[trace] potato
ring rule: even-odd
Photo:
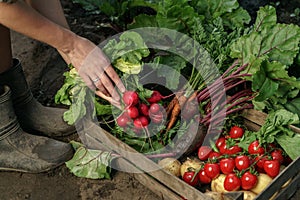
[[[214,192],[220,192],[220,193],[224,192],[228,192],[224,187],[224,182],[226,175],[224,174],[220,174],[217,178],[213,179],[211,183],[211,190]]]
[[[190,168],[191,169],[195,171],[201,168],[202,164],[202,163],[199,159],[195,158],[191,159],[192,158],[186,158],[188,159],[184,161],[181,166],[180,171],[181,176],[183,177],[184,174],[187,170],[188,172]]]
[[[249,191],[245,191],[244,190],[240,191],[243,192],[243,199],[246,200],[254,200],[255,199],[257,195],[253,192]]]
[[[207,197],[208,195],[211,199],[216,200],[223,200],[224,198],[223,199],[223,194],[218,192],[207,191],[204,193]]]
[[[255,187],[251,189],[251,191],[257,194],[259,194],[271,183],[273,179],[269,176],[267,174],[261,173],[260,173],[258,177],[257,176],[258,180],[257,183]]]
[[[181,163],[177,159],[169,157],[163,159],[158,162],[158,165],[162,167],[167,171],[174,175],[175,176],[179,177],[180,175]]]

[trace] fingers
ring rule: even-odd
[[[107,67],[105,71],[111,79],[115,84],[122,94],[123,93],[125,92],[125,87],[123,83],[118,75],[111,65]]]
[[[104,94],[99,90],[95,92],[95,94],[111,103],[111,104],[120,109],[121,109],[121,106],[120,101],[116,101],[113,97],[109,96],[108,96]]]

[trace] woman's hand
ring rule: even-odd
[[[87,39],[77,36],[73,44],[73,49],[67,53],[63,53],[63,57],[67,63],[71,63],[77,70],[79,74],[85,82],[90,89],[95,90],[96,94],[102,98],[107,100],[114,105],[118,105],[120,98],[119,94],[116,89],[117,87],[122,94],[126,90],[120,78],[111,65],[109,60],[104,54],[101,49]]]

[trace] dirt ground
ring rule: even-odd
[[[134,200],[157,200],[161,199],[149,190],[127,174],[119,171],[114,172],[111,180],[94,180],[79,178],[71,174],[64,165],[54,170],[46,173],[36,174],[32,174],[9,172],[0,172],[0,200],[22,200],[26,199],[33,200],[53,200],[58,199],[69,200],[125,200],[129,199]],[[12,36],[14,56],[21,60],[24,68],[27,79],[35,97],[43,104],[49,106],[53,106],[53,97],[62,84],[63,80],[62,73],[67,70],[67,66],[53,48],[13,32]],[[86,16],[83,11],[71,3],[71,1],[65,0],[63,4],[67,18],[72,29],[79,34],[84,36],[98,43],[107,37],[112,34],[111,30],[100,28],[95,28],[99,22],[97,16]],[[282,13],[283,18],[289,16],[283,11]],[[293,199],[300,199],[298,193]],[[66,142],[74,138],[66,138]]]

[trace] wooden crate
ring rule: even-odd
[[[128,173],[145,186],[151,190],[162,199],[178,200],[182,200],[183,198],[191,200],[207,200],[211,199],[199,190],[187,184],[179,178],[160,168],[156,163],[149,159],[118,139],[95,124],[88,121],[84,123],[84,128],[87,140],[91,146],[95,144],[97,148],[113,151],[123,156],[115,160],[116,164],[120,166],[125,167],[130,170],[135,171],[135,173]],[[288,199],[292,196],[299,186],[300,178],[300,157],[294,161],[283,171],[273,181],[256,199],[261,200],[269,199],[279,190],[278,194],[274,198],[275,200]],[[248,110],[243,113],[245,123],[250,129],[257,130],[263,124],[266,118],[266,114],[253,110]],[[224,195],[224,199],[238,200],[242,200],[243,196],[242,192],[230,192],[225,194]],[[292,179],[288,186],[282,189],[281,187],[288,179]],[[300,134],[300,129],[292,126],[291,128]],[[112,146],[118,146],[118,149],[111,149]],[[150,170],[147,169],[158,169],[156,170]],[[133,152],[135,156],[131,156]]]

